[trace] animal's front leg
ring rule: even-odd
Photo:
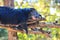
[[[19,23],[22,25],[19,25],[17,28],[16,26],[17,30],[22,30],[23,32],[23,28],[26,32],[27,35],[28,33],[28,27],[26,22]]]
[[[10,27],[16,30],[19,30],[23,31],[23,28],[26,32],[27,35],[28,33],[28,27],[26,22],[19,23],[21,24],[21,25]]]
[[[26,22],[22,24],[23,29],[27,32],[25,33],[28,34],[28,27]]]

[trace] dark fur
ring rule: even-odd
[[[28,32],[27,28],[28,30],[27,25],[26,23],[29,17],[31,17],[32,14],[29,14],[34,10],[36,9],[32,8],[28,8],[20,9],[16,9],[8,7],[0,7],[0,18],[1,24],[22,24],[20,27],[20,25],[16,28],[21,29],[25,29],[27,34]],[[40,16],[42,15],[36,14],[38,15],[40,15],[36,17],[38,17]]]

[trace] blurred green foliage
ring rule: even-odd
[[[0,40],[8,40],[8,31],[6,29],[0,28]]]
[[[60,40],[60,28],[45,28],[47,27],[43,28],[45,31],[51,31],[51,34],[48,35],[51,37],[46,37],[45,35],[41,34],[32,34],[26,35],[24,32],[23,34],[21,33],[16,34],[18,35],[19,40],[58,40],[56,39]]]

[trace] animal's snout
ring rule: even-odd
[[[32,16],[32,20],[46,20],[45,17],[44,17],[40,15],[38,16]]]

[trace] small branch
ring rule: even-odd
[[[50,24],[46,23],[43,22],[42,24],[42,22],[38,24],[40,28],[41,27],[42,28],[48,26],[46,27],[53,28],[60,28],[60,24],[55,24],[49,23]],[[17,30],[16,30],[12,28],[11,29],[11,25],[6,25],[0,24],[0,28],[4,28],[11,31],[16,32],[20,32],[25,33],[25,31]],[[42,34],[48,37],[49,37],[49,34],[47,33],[43,33],[40,31],[28,31],[29,34]],[[37,27],[36,24],[31,24],[33,25],[29,25],[28,28],[33,28]]]

